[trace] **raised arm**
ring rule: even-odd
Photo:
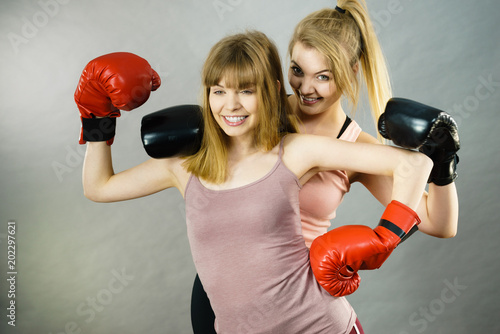
[[[75,101],[79,109],[82,125],[80,136],[80,144],[88,143],[83,169],[83,185],[85,195],[91,200],[101,202],[110,202],[130,199],[148,195],[172,186],[179,186],[178,178],[173,175],[179,170],[180,162],[175,159],[156,160],[152,159],[138,166],[117,174],[113,170],[111,154],[111,146],[114,140],[116,122],[116,118],[120,116],[120,110],[132,110],[140,106],[148,100],[151,91],[156,90],[161,84],[160,78],[145,59],[131,53],[119,52],[101,56],[89,62],[83,71],[74,95]]]
[[[439,237],[452,237],[456,234],[458,223],[458,196],[454,181],[457,177],[458,151],[460,147],[457,124],[449,114],[433,107],[408,99],[392,98],[387,104],[384,114],[379,118],[378,125],[379,131],[382,136],[393,141],[396,145],[412,149],[418,149],[432,159],[434,165],[429,178],[429,192],[424,194],[418,211],[422,221],[420,228],[422,232]]]
[[[149,195],[171,187],[177,187],[183,194],[183,186],[185,182],[180,181],[179,176],[184,174],[180,159],[175,158],[169,159],[150,159],[139,165],[121,172],[115,174],[112,166],[111,147],[104,142],[90,142],[88,144],[83,167],[83,183],[84,193],[86,197],[93,201],[100,202],[113,202],[127,200],[141,197]]]
[[[317,280],[333,296],[343,296],[353,293],[361,283],[357,271],[363,269],[375,269],[381,266],[397,246],[416,230],[420,220],[414,210],[418,205],[432,166],[432,161],[424,155],[420,153],[378,144],[355,144],[325,137],[292,135],[288,141],[283,158],[288,167],[302,179],[307,180],[310,173],[330,169],[341,169],[386,176],[393,179],[392,200],[387,206],[376,228],[372,229],[365,225],[348,225],[334,229],[315,239],[310,248],[311,266]]]
[[[407,150],[378,144],[351,143],[327,137],[308,135],[291,135],[286,138],[284,160],[285,164],[305,183],[311,175],[323,170],[346,170],[375,175],[388,176],[393,178],[393,186],[391,200],[396,200],[415,210],[419,203],[432,167],[432,161],[422,153]],[[290,148],[289,152],[285,151]]]

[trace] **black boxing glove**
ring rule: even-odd
[[[456,167],[459,161],[458,155],[456,153],[460,147],[457,124],[449,114],[440,110],[412,100],[400,98],[391,98],[386,105],[385,111],[380,117],[378,123],[378,131],[385,138],[393,141],[394,144],[409,149],[417,149],[432,159],[434,163],[428,182],[442,186],[452,183],[457,177]]]
[[[200,105],[180,105],[171,107],[143,116],[141,124],[141,137],[143,145],[148,155],[154,158],[182,157],[191,155],[197,152],[200,147],[203,134],[203,119]]]

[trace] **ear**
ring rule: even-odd
[[[277,80],[278,93],[279,91],[280,93],[281,88],[281,84],[279,80]]]
[[[357,61],[353,66],[352,68],[355,74],[357,75],[359,70],[359,61]]]

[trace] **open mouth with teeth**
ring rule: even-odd
[[[227,124],[230,126],[236,126],[240,125],[245,122],[245,121],[248,116],[223,116],[223,118],[226,124]]]
[[[322,99],[321,97],[314,98],[306,97],[302,95],[300,95],[301,100],[303,104],[311,105],[316,103]]]

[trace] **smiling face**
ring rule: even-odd
[[[227,84],[224,78],[216,85],[210,87],[209,101],[212,114],[217,123],[226,134],[230,137],[243,137],[253,138],[255,129],[259,121],[258,104],[258,97],[255,85],[251,85],[244,88],[234,88]]]
[[[337,88],[332,73],[325,57],[314,48],[308,47],[298,41],[293,48],[288,76],[289,82],[298,100],[300,111],[308,115],[315,115],[326,111],[336,103],[337,103],[342,95]]]

